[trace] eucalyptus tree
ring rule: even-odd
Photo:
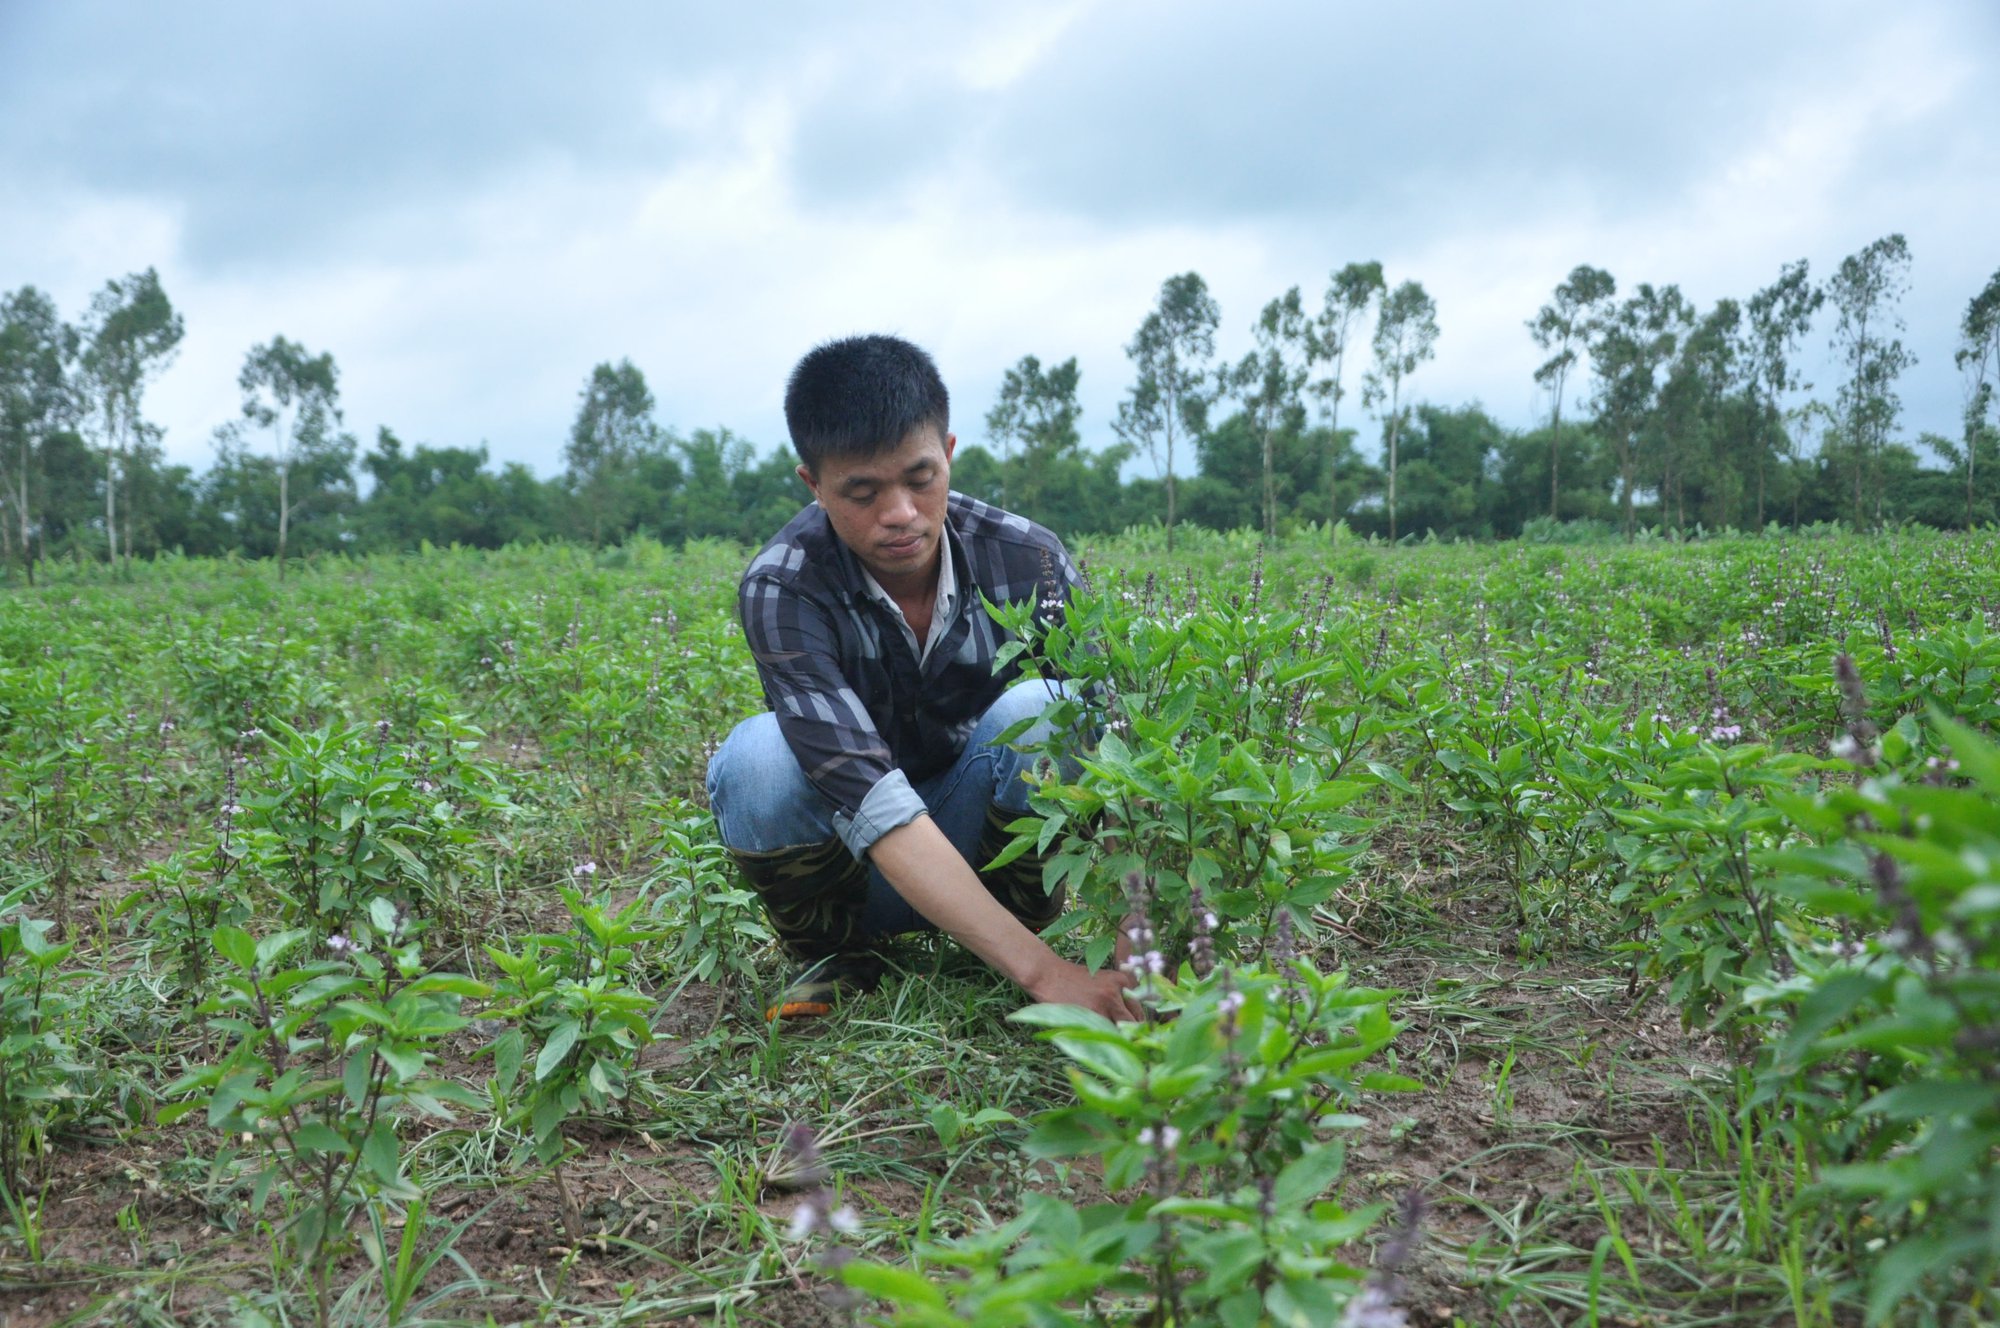
[[[1692,318],[1692,309],[1675,285],[1658,288],[1644,282],[1623,303],[1604,311],[1591,327],[1589,349],[1596,383],[1595,406],[1601,430],[1612,439],[1620,463],[1622,524],[1628,542],[1635,536],[1634,504],[1641,439],[1658,422],[1654,419],[1662,369],[1672,361],[1680,340]]]
[[[1747,449],[1756,444],[1755,430],[1746,410],[1738,334],[1742,321],[1742,308],[1734,299],[1724,299],[1690,325],[1681,340],[1660,393],[1657,427],[1650,431],[1657,449],[1653,458],[1663,521],[1670,519],[1676,529],[1686,528],[1690,478],[1710,504],[1709,521],[1719,527],[1736,523]]]
[[[1432,358],[1438,333],[1435,303],[1418,282],[1405,281],[1384,297],[1372,342],[1375,363],[1364,379],[1363,405],[1378,405],[1387,399],[1388,411],[1383,415],[1387,468],[1388,536],[1393,543],[1397,533],[1397,448],[1405,411],[1400,400],[1404,381],[1424,362]]]
[[[1777,281],[1754,294],[1746,303],[1740,349],[1746,377],[1761,406],[1756,417],[1760,445],[1756,450],[1756,520],[1760,529],[1765,522],[1766,461],[1783,432],[1784,396],[1808,387],[1792,358],[1799,343],[1809,331],[1813,317],[1824,302],[1826,293],[1810,281],[1807,259],[1784,265]],[[1798,475],[1794,473],[1793,526],[1798,524]]]
[[[1822,458],[1838,450],[1840,423],[1834,408],[1823,400],[1811,398],[1786,412],[1787,455],[1793,479],[1792,494],[1792,526],[1795,531],[1801,522],[1800,506],[1808,488],[1807,454],[1809,449]]]
[[[1874,524],[1879,528],[1882,518],[1882,459],[1901,408],[1895,381],[1917,361],[1896,335],[1904,327],[1897,305],[1908,286],[1910,251],[1902,234],[1890,234],[1845,258],[1829,281],[1826,294],[1838,314],[1832,344],[1847,372],[1838,403],[1847,444],[1852,450],[1853,517],[1857,526],[1864,520],[1864,483],[1874,490]]]
[[[1559,452],[1564,391],[1567,379],[1587,344],[1589,327],[1616,293],[1616,282],[1607,271],[1587,265],[1578,265],[1554,291],[1554,298],[1526,323],[1537,347],[1552,354],[1534,373],[1535,382],[1553,392],[1553,406],[1550,451],[1550,486],[1549,515],[1552,520],[1560,519]]]
[[[670,446],[685,463],[685,477],[681,482],[678,506],[682,514],[680,533],[686,538],[746,538],[740,527],[741,510],[737,492],[740,479],[756,468],[755,450],[749,441],[726,429],[697,429],[688,438],[671,437]],[[789,489],[795,497],[797,481],[795,471],[786,471],[793,481]],[[649,450],[640,444],[634,453],[644,459]],[[787,517],[798,509],[795,501],[788,505]]]
[[[104,486],[107,563],[118,559],[117,495],[131,450],[142,436],[141,401],[146,383],[169,363],[184,334],[184,322],[162,289],[155,269],[112,280],[94,297],[86,317],[80,360],[88,409],[87,416],[106,459]],[[128,510],[125,558],[131,553],[130,515]]]
[[[1036,356],[1027,355],[1005,372],[997,400],[985,417],[986,432],[1000,445],[1002,500],[1038,521],[1046,521],[1042,509],[1044,492],[1055,464],[1076,455],[1080,449],[1079,421],[1082,411],[1078,396],[1080,372],[1075,356],[1046,370]],[[1008,478],[1017,474],[1020,482],[1009,491]]]
[[[0,526],[0,533],[18,533],[20,558],[28,584],[34,584],[34,540],[37,524],[33,516],[31,485],[49,435],[73,424],[78,406],[69,372],[78,350],[77,331],[62,321],[53,300],[30,284],[8,295],[0,305],[0,477],[0,520],[11,514],[13,521]]]
[[[614,366],[606,361],[595,366],[581,394],[580,406],[564,451],[567,482],[587,509],[593,547],[602,546],[606,526],[622,532],[635,504],[631,481],[641,458],[660,447],[661,431],[654,418],[655,401],[642,372],[626,358]]]
[[[280,580],[285,575],[290,519],[296,507],[291,498],[291,476],[303,440],[310,434],[317,439],[342,417],[338,405],[338,373],[330,352],[312,355],[300,344],[278,334],[267,344],[252,346],[237,382],[243,395],[242,414],[253,425],[273,431],[273,465],[278,483],[276,552]]]
[[[1310,390],[1325,406],[1328,426],[1328,480],[1329,524],[1337,523],[1342,515],[1338,495],[1337,465],[1342,451],[1338,420],[1340,402],[1344,396],[1344,362],[1358,324],[1370,306],[1381,300],[1387,288],[1380,261],[1349,263],[1331,275],[1321,311],[1310,329],[1309,351],[1312,362],[1330,365],[1330,373],[1312,383]]]
[[[1996,378],[2000,378],[2000,269],[1996,271],[1984,288],[1970,301],[1961,323],[1961,340],[1954,359],[1966,378],[1966,401],[1964,425],[1966,488],[1966,524],[1973,525],[1977,458],[1981,451],[2000,452],[2000,409],[1996,409]]]
[[[1240,400],[1259,438],[1263,534],[1268,542],[1277,535],[1277,506],[1273,451],[1274,437],[1284,425],[1302,413],[1301,396],[1310,372],[1310,327],[1296,285],[1266,304],[1253,328],[1255,348],[1238,363],[1222,371],[1223,389]]]
[[[1176,515],[1176,446],[1182,440],[1201,435],[1212,398],[1210,366],[1214,356],[1214,335],[1220,321],[1220,309],[1200,275],[1190,272],[1166,279],[1162,286],[1156,308],[1147,315],[1125,350],[1136,371],[1135,381],[1120,406],[1112,427],[1121,439],[1157,458],[1163,447],[1165,459],[1167,548],[1173,550]]]

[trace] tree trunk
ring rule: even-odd
[[[1262,431],[1262,449],[1264,528],[1266,542],[1275,542],[1275,496],[1271,429],[1267,426]]]
[[[1330,436],[1328,460],[1329,537],[1341,518],[1338,496],[1337,464],[1340,447],[1340,436],[1338,426],[1341,366],[1345,351],[1335,358],[1334,386],[1329,421]]]
[[[123,567],[128,575],[133,552],[134,518],[135,506],[132,494],[132,471],[131,458],[126,458],[126,464],[121,466],[121,478],[125,486],[123,521],[124,531]]]
[[[1634,472],[1633,450],[1629,439],[1620,443],[1621,481],[1621,499],[1624,531],[1627,543],[1633,542],[1635,537],[1633,500]]]
[[[20,563],[28,575],[28,584],[34,584],[34,545],[28,527],[28,444],[25,433],[20,441],[20,542]],[[1966,502],[1972,502],[1970,487],[1966,489]]]
[[[1397,470],[1400,417],[1399,398],[1399,378],[1392,384],[1392,404],[1388,445],[1388,539],[1393,545],[1397,538]]]
[[[281,582],[285,577],[289,511],[288,490],[288,465],[281,464],[278,469],[280,500],[278,539],[278,575]]]
[[[105,481],[107,551],[107,565],[115,567],[117,558],[116,491],[117,467],[115,449],[107,444],[106,453],[107,467]]]
[[[1174,536],[1176,516],[1176,493],[1174,463],[1174,444],[1175,438],[1171,415],[1172,410],[1178,407],[1177,401],[1170,401],[1166,440],[1167,459],[1166,476],[1167,509],[1166,540],[1167,552],[1171,555],[1174,550]]]
[[[1549,514],[1552,521],[1559,521],[1559,449],[1562,394],[1562,382],[1558,377],[1552,426],[1550,509]]]
[[[1768,455],[1763,445],[1762,432],[1765,422],[1773,417],[1776,408],[1773,403],[1769,413],[1758,416],[1759,431],[1755,436],[1755,443],[1757,450],[1757,482],[1756,521],[1757,527],[1760,532],[1765,528],[1766,472]]]
[[[1874,509],[1874,529],[1879,532],[1883,526],[1883,458],[1886,448],[1886,438],[1877,440],[1874,450],[1875,463],[1872,478],[1875,498]]]

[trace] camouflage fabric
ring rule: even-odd
[[[855,859],[837,837],[816,845],[765,852],[731,850],[731,855],[763,905],[779,941],[795,959],[811,962],[835,956],[864,954],[874,947],[861,927],[869,886],[869,865]],[[1043,887],[1044,857],[1031,851],[997,869],[980,872],[980,879],[994,899],[1031,930],[1040,932],[1060,916],[1066,898],[1063,888],[1052,894]],[[991,862],[1014,837],[1005,827],[1020,814],[994,804],[988,808],[973,863]]]
[[[1066,885],[1059,885],[1052,894],[1043,883],[1045,856],[1030,849],[1001,867],[980,872],[980,877],[991,896],[1032,931],[1040,933],[1061,915],[1066,901]],[[989,807],[974,861],[977,865],[991,862],[1015,837],[1006,827],[1021,814],[995,804]]]
[[[855,858],[836,837],[818,845],[764,852],[730,851],[753,891],[759,896],[778,940],[793,957],[809,962],[869,948],[860,928],[868,889],[868,866]]]

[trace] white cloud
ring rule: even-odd
[[[349,424],[367,444],[383,422],[411,441],[475,444],[552,471],[590,365],[628,355],[649,375],[666,421],[686,429],[726,423],[768,447],[783,441],[778,401],[789,365],[815,340],[861,329],[896,329],[933,348],[953,385],[960,436],[975,442],[1002,371],[1023,354],[1082,362],[1086,440],[1102,444],[1129,370],[1121,349],[1171,273],[1201,271],[1223,305],[1222,355],[1240,355],[1260,305],[1294,283],[1314,307],[1332,267],[1381,257],[1392,280],[1421,279],[1440,303],[1438,358],[1414,382],[1423,398],[1454,403],[1475,398],[1515,426],[1539,418],[1525,321],[1578,262],[1607,267],[1622,284],[1678,282],[1698,302],[1748,294],[1801,255],[1823,276],[1845,254],[1892,228],[1908,232],[1917,258],[1907,316],[1924,361],[1906,385],[1910,429],[1947,427],[1957,394],[1947,360],[1957,311],[1996,261],[1989,224],[2000,200],[2000,158],[1982,133],[1996,107],[1979,41],[1991,24],[1967,3],[1848,9],[1799,30],[1766,82],[1743,87],[1743,62],[1652,71],[1661,85],[1608,113],[1584,104],[1510,118],[1510,98],[1545,98],[1546,81],[1523,80],[1510,51],[1455,46],[1452,25],[1396,30],[1434,62],[1407,75],[1434,103],[1405,143],[1337,99],[1356,57],[1327,53],[1328,90],[1259,87],[1303,66],[1296,50],[1259,75],[1255,26],[1210,34],[1184,10],[1173,31],[1231,44],[1226,80],[1184,83],[1194,116],[1222,108],[1269,141],[1216,145],[1111,105],[1132,77],[1123,38],[1155,40],[1149,7],[1054,0],[1003,11],[871,11],[768,45],[739,30],[649,61],[637,36],[608,64],[534,67],[535,49],[491,46],[478,89],[487,97],[536,71],[535,104],[570,113],[544,124],[518,109],[458,162],[448,69],[439,67],[431,119],[354,121],[351,161],[257,159],[212,178],[229,141],[146,170],[119,156],[33,158],[33,185],[0,199],[0,282],[43,284],[74,314],[107,277],[155,264],[189,326],[183,354],[148,399],[175,459],[206,465],[208,431],[239,413],[234,379],[246,349],[279,331],[338,358]],[[335,69],[287,70],[308,110],[341,90]],[[255,81],[232,85],[236,107],[290,91]],[[1179,36],[1180,77],[1203,69],[1210,51]],[[1515,17],[1522,51],[1550,35],[1533,19]],[[1024,171],[1017,154],[1043,148],[1060,170]],[[202,69],[174,84],[181,100],[201,105]],[[547,90],[567,78],[591,93],[573,105]],[[1466,82],[1461,101],[1437,102],[1438,78]],[[401,163],[393,177],[370,174],[377,150]],[[1128,189],[1135,174],[1173,182],[1173,190]],[[188,121],[203,133],[227,134],[222,115]],[[70,101],[93,127],[117,116]],[[1621,163],[1618,115],[1634,122]],[[391,154],[395,134],[431,136]],[[1483,43],[1491,16],[1467,20]]]
[[[967,89],[980,92],[998,92],[1012,85],[1040,61],[1091,7],[1090,0],[1063,0],[1057,3],[1009,5],[988,18],[987,27],[970,35],[965,52],[954,62],[958,78]]]

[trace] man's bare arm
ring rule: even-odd
[[[885,833],[869,850],[870,858],[905,901],[932,923],[1021,987],[1036,1001],[1077,1005],[1113,1019],[1142,1020],[1145,1011],[1124,992],[1132,983],[1131,976],[1112,968],[1093,973],[1058,956],[988,893],[974,871],[927,815]]]

